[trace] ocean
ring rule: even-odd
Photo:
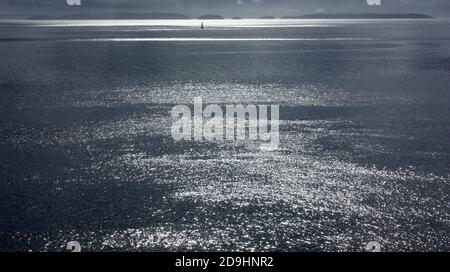
[[[0,251],[65,251],[68,241],[78,241],[83,251],[362,251],[371,240],[380,243],[383,251],[450,251],[450,21],[441,19],[419,20],[205,20],[203,31],[198,20],[145,21],[0,21]],[[171,109],[178,104],[192,105],[195,97],[202,97],[204,103],[275,105],[280,106],[280,144],[278,150],[264,151],[253,141],[216,142],[194,141],[175,141],[171,136]]]

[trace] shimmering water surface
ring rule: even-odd
[[[79,241],[84,251],[236,250],[243,251],[361,251],[369,241],[379,241],[387,251],[450,250],[450,76],[450,23],[446,20],[243,20],[205,21],[206,30],[199,30],[200,21],[2,21],[0,27],[0,251],[63,251],[68,241]],[[170,135],[170,109],[177,103],[191,103],[199,95],[206,103],[280,104],[280,150],[263,153],[255,142],[214,143],[173,141]]]

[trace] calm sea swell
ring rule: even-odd
[[[449,212],[450,124],[450,38],[448,21],[432,20],[382,20],[356,21],[328,20],[248,21],[205,22],[207,29],[200,32],[196,21],[146,22],[0,22],[0,115],[0,250],[64,251],[67,241],[80,241],[83,251],[114,250],[152,251],[169,250],[360,251],[370,241],[380,241],[386,251],[449,250],[450,216]],[[174,142],[170,135],[170,110],[174,104],[192,103],[198,95],[207,103],[280,103],[281,125],[280,150],[273,152],[261,152],[257,143],[248,142],[228,143]]]

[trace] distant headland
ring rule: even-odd
[[[152,13],[108,13],[94,14],[90,13],[80,14],[71,14],[59,16],[33,16],[26,19],[30,20],[178,20],[176,19],[183,20],[192,19],[188,16],[183,14],[173,13],[163,13],[156,12]],[[385,13],[365,13],[361,14],[316,14],[293,16],[283,16],[278,19],[429,19],[434,17],[428,15],[415,13],[391,13],[393,14]],[[215,20],[224,19],[224,17],[220,15],[213,15],[204,15],[197,18],[201,20]],[[258,19],[277,19],[273,16],[263,16]],[[233,17],[233,19],[242,19],[239,17]]]
[[[428,15],[422,14],[412,13],[398,14],[391,13],[393,14],[387,13],[364,13],[360,14],[315,14],[295,16],[284,16],[280,19],[429,19],[434,17]]]
[[[197,19],[204,20],[221,20],[226,19],[222,16],[220,15],[205,15],[201,16]]]

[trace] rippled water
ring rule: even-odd
[[[449,22],[441,20],[255,20],[205,21],[206,30],[199,30],[200,21],[0,21],[0,211],[0,251],[63,251],[68,241],[79,241],[84,251],[114,250],[149,251],[169,250],[310,251],[361,251],[369,241],[379,241],[387,251],[450,250],[450,177],[450,41]],[[170,135],[170,109],[177,103],[191,103],[199,95],[207,103],[279,103],[281,119],[279,151],[262,152],[255,142],[216,143],[194,142],[174,142]]]

